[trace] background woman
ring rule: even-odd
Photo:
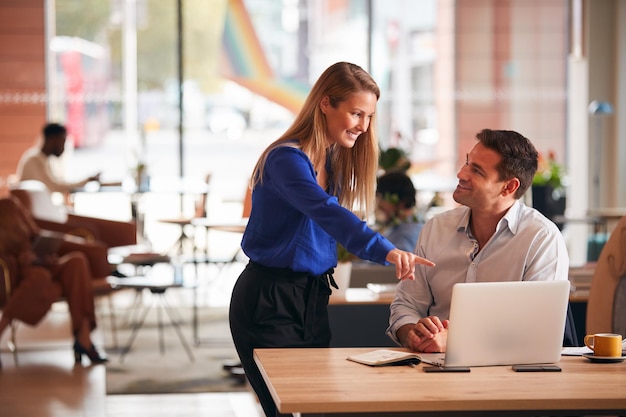
[[[34,252],[32,243],[40,231],[32,219],[25,214],[26,210],[17,199],[10,197],[0,199],[0,257],[8,263],[16,273],[14,283],[15,287],[3,308],[0,324],[0,337],[12,320],[16,319],[31,325],[36,325],[46,314],[53,303],[62,297],[67,301],[71,318],[72,331],[75,341],[73,346],[76,362],[80,363],[83,355],[87,356],[93,364],[105,363],[107,359],[100,356],[91,340],[90,333],[96,327],[96,323],[92,279],[87,258],[82,252],[70,252],[60,257],[53,255],[39,256]]]

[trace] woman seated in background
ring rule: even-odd
[[[33,242],[40,230],[31,218],[27,216],[24,208],[16,198],[0,198],[0,256],[15,272],[13,283],[14,287],[4,306],[0,320],[0,337],[12,320],[16,319],[30,325],[35,325],[46,315],[52,304],[62,297],[66,300],[70,311],[72,330],[75,341],[73,346],[76,362],[81,362],[82,356],[86,355],[93,364],[104,363],[108,359],[101,357],[92,342],[90,334],[96,325],[92,278],[90,273],[87,259],[82,252],[71,252],[59,257],[54,254],[39,256],[33,251]]]
[[[376,214],[376,222],[380,233],[390,241],[399,249],[410,252],[414,252],[420,232],[423,226],[423,222],[419,221],[416,211],[416,190],[411,179],[404,172],[390,172],[379,177],[377,181],[376,200],[377,205]]]

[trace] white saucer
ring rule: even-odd
[[[581,355],[584,357],[588,359],[593,362],[604,363],[614,363],[623,362],[626,358],[625,356],[619,357],[610,357],[596,356],[595,357],[593,353],[588,353]]]

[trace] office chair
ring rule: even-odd
[[[586,327],[586,333],[591,334],[604,332],[617,333],[626,338],[626,215],[619,220],[601,252],[592,278],[587,308]]]

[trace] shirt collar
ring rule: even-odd
[[[513,205],[509,208],[504,216],[498,223],[496,230],[499,230],[503,224],[507,226],[511,232],[515,235],[519,227],[519,212],[521,209],[521,202],[518,200],[516,200]],[[463,215],[460,219],[457,226],[457,231],[469,233],[469,223],[471,215],[471,209],[465,207],[465,211]]]
[[[517,199],[509,209],[505,215],[500,221],[498,225],[498,230],[505,220],[506,224],[513,235],[515,235],[519,228],[519,220],[520,218],[519,213],[521,209],[521,202]]]

